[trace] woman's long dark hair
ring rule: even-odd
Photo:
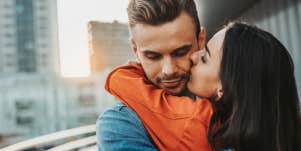
[[[221,99],[217,101],[213,101],[214,111],[210,124],[208,132],[208,139],[214,149],[218,150],[221,148],[231,148],[237,151],[301,151],[301,132],[300,107],[294,75],[294,66],[291,57],[285,47],[271,34],[256,27],[248,25],[244,23],[235,22],[228,25],[223,45],[220,75],[224,93]]]

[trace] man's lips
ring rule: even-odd
[[[178,78],[180,79],[165,80],[163,80],[160,82],[163,87],[170,88],[174,88],[178,86],[182,80],[182,78]]]

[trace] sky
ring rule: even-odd
[[[88,42],[87,25],[88,21],[95,20],[105,22],[112,22],[113,20],[117,20],[121,22],[127,22],[127,16],[126,9],[128,0],[58,0],[58,17],[59,39],[60,58],[61,70],[62,76],[67,77],[82,77],[90,75],[89,55]]]

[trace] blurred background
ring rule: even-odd
[[[104,80],[108,72],[114,67],[134,58],[129,43],[126,9],[128,1],[123,0],[0,0],[0,148],[18,142],[39,136],[86,125],[94,124],[99,114],[114,103],[114,98],[107,94],[103,88]],[[296,77],[300,97],[301,74],[301,0],[229,0],[225,1],[219,0],[197,0],[201,24],[205,27],[208,33],[208,38],[229,20],[238,19],[254,24],[274,34],[289,50],[294,60]]]

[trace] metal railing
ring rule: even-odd
[[[48,149],[44,149],[46,150],[51,151],[60,151],[75,150],[75,149],[83,151],[92,151],[97,150],[96,140],[96,126],[94,125],[90,125],[88,126],[80,127],[49,134],[28,140],[0,149],[0,151],[19,151],[36,148],[42,148],[47,146]]]

